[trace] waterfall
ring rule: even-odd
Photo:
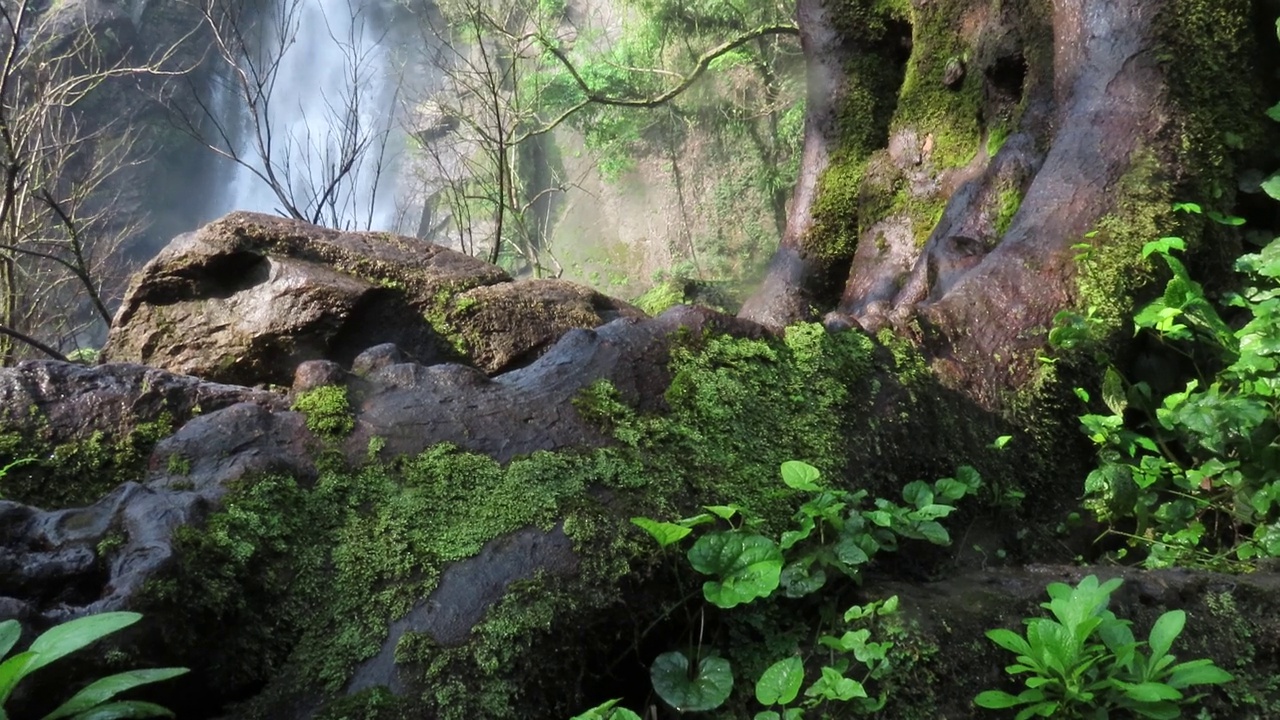
[[[216,214],[240,209],[288,215],[285,205],[264,176],[272,178],[302,215],[329,226],[346,229],[400,230],[396,202],[396,161],[404,141],[396,120],[398,78],[393,69],[387,16],[378,0],[266,0],[262,16],[239,50],[239,69],[227,66],[214,85],[209,111],[218,117],[224,151],[242,160],[231,168],[226,184],[213,200]],[[251,68],[248,90],[235,73]]]

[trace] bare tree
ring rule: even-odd
[[[721,42],[701,53],[683,48],[669,53],[682,72],[661,67],[634,67],[609,60],[607,48],[597,48],[585,39],[601,31],[557,4],[510,0],[449,0],[416,6],[423,37],[418,46],[428,51],[423,63],[440,78],[428,97],[405,114],[426,128],[414,131],[426,159],[423,184],[429,197],[420,231],[430,236],[450,229],[457,247],[495,262],[505,256],[537,275],[563,271],[548,245],[553,225],[557,221],[556,200],[581,180],[549,166],[542,157],[550,150],[552,132],[586,111],[641,112],[666,107],[692,88],[720,58],[778,35],[797,35],[795,24],[782,22],[725,30]],[[604,83],[582,70],[583,64],[595,64],[628,81]],[[669,112],[671,122],[683,122]]]
[[[41,11],[42,4],[29,0],[0,1],[0,188],[0,365],[9,365],[32,349],[57,359],[81,347],[95,329],[110,324],[113,294],[120,290],[119,246],[138,229],[137,222],[117,212],[118,173],[139,161],[138,132],[120,114],[106,111],[114,95],[142,77],[175,74],[168,66],[177,44],[141,63],[130,61],[130,48],[122,46],[113,32],[101,32],[73,9],[55,7]]]
[[[305,0],[263,4],[237,0],[197,0],[212,42],[212,86],[193,87],[194,109],[175,102],[170,106],[180,126],[208,148],[247,171],[273,199],[277,213],[305,221],[345,229],[372,229],[386,168],[387,147],[395,125],[391,113],[396,99],[378,97],[369,89],[382,86],[378,74],[385,72],[386,31],[374,32],[365,5],[344,6],[346,14],[339,18],[327,3]],[[313,38],[319,27],[332,45],[324,55],[332,61],[328,67],[310,67],[314,57],[295,57],[300,43]],[[322,85],[295,86],[298,74],[289,69],[300,62]],[[340,82],[326,82],[325,72],[341,73]]]

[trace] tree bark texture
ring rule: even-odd
[[[914,0],[899,10],[860,10],[885,4],[856,3],[853,10],[822,0],[801,0],[798,12],[809,70],[810,93],[803,164],[786,233],[763,285],[744,307],[742,316],[776,327],[825,312],[828,326],[894,330],[919,342],[940,375],[989,407],[1033,376],[1036,358],[1057,311],[1089,303],[1118,304],[1135,289],[1140,245],[1171,229],[1170,201],[1203,199],[1213,186],[1234,187],[1221,138],[1226,132],[1246,133],[1263,106],[1252,101],[1253,8],[1247,0],[1210,3],[1193,0]],[[869,69],[879,66],[880,88],[898,60],[887,50],[905,42],[911,49],[900,84],[892,88],[892,115],[884,132],[875,133],[876,107],[866,108]],[[838,300],[828,279],[848,272]],[[1089,242],[1091,262],[1082,262],[1082,242]]]

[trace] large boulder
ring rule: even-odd
[[[498,267],[436,245],[383,233],[340,232],[267,215],[237,212],[176,239],[134,277],[102,353],[107,361],[138,362],[210,380],[245,385],[289,383],[298,364],[321,358],[349,365],[362,350],[383,343],[394,343],[413,360],[426,364],[448,361],[468,362],[491,374],[532,360],[569,329],[595,327],[621,316],[640,317],[639,310],[586,288],[562,281],[514,281]]]

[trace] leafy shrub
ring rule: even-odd
[[[1060,582],[1048,585],[1049,602],[1041,604],[1054,617],[1028,619],[1025,637],[1006,629],[989,630],[986,635],[999,646],[1017,655],[1016,663],[1005,668],[1008,675],[1029,675],[1023,682],[1027,688],[1016,696],[999,690],[982,691],[974,700],[978,706],[991,709],[1019,708],[1016,720],[1038,717],[1106,719],[1111,711],[1123,711],[1135,717],[1163,720],[1181,717],[1181,707],[1195,702],[1200,697],[1183,694],[1189,687],[1229,683],[1234,677],[1205,658],[1177,664],[1169,650],[1187,622],[1183,610],[1168,611],[1155,622],[1147,642],[1138,642],[1130,629],[1130,622],[1118,619],[1107,607],[1112,592],[1123,583],[1118,578],[1099,585],[1097,577],[1090,575],[1073,588]]]
[[[75,619],[50,629],[38,637],[26,651],[14,655],[0,663],[0,720],[7,718],[4,708],[17,684],[28,675],[97,640],[137,622],[142,615],[129,612],[110,612]],[[116,695],[136,687],[172,678],[187,672],[187,668],[162,668],[128,671],[105,677],[86,686],[53,711],[44,716],[43,720],[112,720],[124,718],[174,717],[170,711],[156,704],[133,700],[111,701]],[[20,638],[21,628],[16,620],[0,621],[0,658],[6,657]]]
[[[1163,295],[1140,310],[1134,319],[1137,330],[1151,333],[1162,345],[1189,357],[1210,353],[1224,368],[1209,378],[1191,380],[1184,389],[1158,397],[1147,382],[1128,383],[1114,368],[1108,369],[1101,394],[1110,413],[1083,415],[1081,424],[1099,449],[1099,465],[1086,480],[1087,503],[1103,520],[1128,526],[1123,532],[1133,544],[1145,547],[1147,566],[1192,565],[1215,567],[1230,566],[1260,557],[1280,557],[1280,365],[1280,238],[1257,253],[1243,256],[1236,265],[1252,282],[1227,302],[1243,310],[1248,319],[1237,331],[1227,324],[1173,252],[1184,245],[1179,238],[1165,238],[1145,246],[1144,253],[1162,258],[1173,274]]]
[[[701,526],[728,525],[702,533],[685,553],[691,567],[706,578],[701,593],[707,603],[725,610],[766,598],[811,596],[823,588],[833,573],[858,582],[863,568],[880,552],[896,550],[900,539],[916,539],[946,546],[951,538],[939,520],[953,512],[955,502],[977,491],[982,482],[973,468],[962,467],[955,478],[944,478],[933,483],[913,482],[902,488],[904,506],[882,498],[868,503],[866,490],[854,492],[822,485],[819,471],[806,463],[791,461],[781,464],[782,482],[805,498],[777,540],[761,531],[764,522],[748,509],[735,504],[704,507],[707,512],[671,523],[640,517],[631,520],[665,548],[676,546]],[[894,643],[873,641],[873,621],[896,612],[897,597],[850,607],[843,615],[843,632],[818,636],[828,661],[804,691],[805,699],[796,704],[805,680],[805,666],[797,655],[774,662],[755,683],[755,699],[766,708],[755,715],[755,720],[800,720],[805,712],[828,702],[849,703],[854,712],[871,713],[883,708],[888,696],[871,697],[866,684],[882,678],[892,667],[887,655]],[[700,712],[718,709],[728,700],[736,683],[730,661],[711,652],[693,660],[680,650],[659,654],[649,672],[655,693],[679,712]],[[609,702],[580,715],[574,720],[626,720],[636,715]]]

